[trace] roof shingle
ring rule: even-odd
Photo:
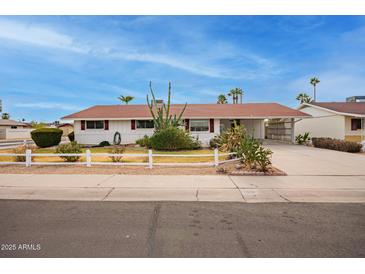
[[[343,113],[354,114],[365,115],[365,102],[312,102],[310,104],[324,108],[338,112]]]

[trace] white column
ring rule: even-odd
[[[295,143],[295,131],[294,126],[295,128],[294,118],[291,118],[291,142],[294,143]]]

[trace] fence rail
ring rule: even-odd
[[[148,154],[144,153],[135,153],[137,154],[129,153],[124,154],[102,153],[91,153],[90,150],[86,150],[85,153],[34,153],[30,150],[26,150],[25,154],[5,153],[1,153],[0,157],[6,156],[17,157],[25,157],[25,161],[13,162],[0,162],[0,165],[8,165],[12,164],[19,165],[24,165],[27,167],[34,165],[85,165],[90,168],[93,165],[102,165],[125,166],[146,166],[151,169],[155,166],[218,166],[220,164],[239,160],[236,158],[220,161],[218,157],[225,156],[232,156],[237,154],[235,152],[229,153],[219,153],[218,149],[215,149],[213,154],[193,154],[189,155],[183,154],[154,154],[152,150],[148,150]],[[212,157],[214,161],[204,162],[184,162],[180,163],[170,162],[160,162],[154,163],[153,158],[156,157],[170,157],[183,158],[206,157]],[[147,157],[149,161],[145,162],[92,162],[92,157],[101,157]],[[71,157],[73,156],[85,157],[85,161],[67,162],[38,162],[32,161],[32,157]]]

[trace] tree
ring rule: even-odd
[[[314,92],[314,96],[313,100],[315,103],[316,99],[316,86],[319,82],[320,84],[320,80],[316,77],[314,77],[310,79],[310,84],[313,85]]]
[[[242,103],[243,90],[239,88],[234,88],[233,90],[232,88],[228,94],[228,96],[231,96],[232,98],[233,104],[238,104],[238,97],[240,97],[240,101],[241,105]]]
[[[123,102],[128,105],[128,103],[134,99],[134,97],[132,96],[122,96],[122,95],[119,97],[117,98],[122,102]]]
[[[301,104],[305,103],[309,103],[313,100],[312,99],[308,94],[304,93],[299,93],[297,97],[296,96],[296,100],[300,101]]]
[[[182,125],[182,116],[187,106],[187,102],[183,107],[179,115],[174,114],[174,116],[170,115],[171,97],[171,84],[169,81],[168,90],[168,97],[167,104],[159,101],[161,100],[156,100],[152,87],[152,82],[149,83],[150,91],[152,98],[151,102],[147,93],[147,104],[153,119],[154,123],[155,132],[172,127],[178,127]]]
[[[226,96],[224,94],[220,94],[217,99],[217,104],[227,104],[228,101],[227,100]]]
[[[10,119],[10,117],[9,113],[3,113],[2,115],[2,119],[6,120]]]

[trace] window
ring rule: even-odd
[[[355,130],[361,129],[361,119],[351,119],[351,130],[353,131],[357,131]]]
[[[190,131],[208,131],[209,129],[209,120],[190,120]]]
[[[11,126],[11,129],[17,129],[17,126],[13,126],[15,125]]]
[[[89,129],[104,129],[104,121],[100,120],[102,121],[86,121],[86,128]]]
[[[137,120],[137,128],[141,129],[154,128],[154,124],[153,120]]]

